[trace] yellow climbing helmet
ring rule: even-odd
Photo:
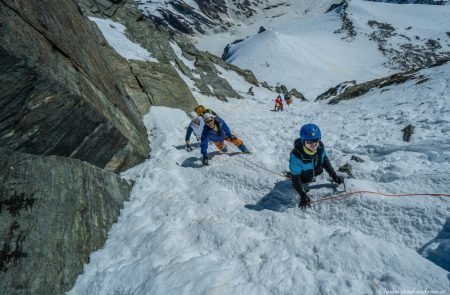
[[[206,109],[205,108],[203,105],[199,105],[195,108],[195,112],[200,116],[202,116],[204,113]]]

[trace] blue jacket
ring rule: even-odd
[[[226,138],[230,138],[232,135],[230,130],[227,124],[221,118],[217,117],[216,117],[214,121],[215,127],[219,128],[217,132],[210,128],[205,124],[202,134],[201,139],[201,154],[205,156],[207,155],[208,142],[210,141],[217,142],[223,142]]]

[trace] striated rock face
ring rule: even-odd
[[[95,13],[101,13],[107,16],[111,16],[127,1],[123,0],[78,0],[77,2],[82,4],[86,7],[91,11]]]
[[[193,110],[196,104],[195,99],[186,84],[181,82],[182,81],[175,69],[170,64],[158,63],[152,63],[137,61],[132,61],[130,64],[130,68],[137,81],[147,95],[152,105],[159,106],[165,106],[184,109],[185,110]],[[148,108],[146,108],[146,113],[148,112]]]
[[[0,29],[0,111],[0,147],[33,154],[57,155],[79,159],[113,171],[121,171],[134,165],[146,158],[149,153],[146,132],[139,113],[133,101],[130,99],[103,52],[89,22],[80,13],[77,6],[72,2],[57,3],[50,0],[37,2],[4,0],[0,4],[0,18],[2,22]]]
[[[125,200],[130,196],[131,185],[110,172],[119,172],[139,163],[148,156],[150,151],[142,118],[152,101],[138,103],[130,98],[116,69],[122,67],[137,81],[126,61],[114,55],[96,27],[84,17],[74,1],[25,1],[1,0],[0,5],[0,236],[0,294],[62,294],[71,288],[89,255],[104,244],[110,226],[117,218]],[[114,11],[120,8],[112,5],[108,11]]]
[[[100,248],[104,243],[111,225],[115,222],[124,203],[130,194],[131,185],[116,175],[81,161],[55,156],[39,156],[15,152],[0,148],[0,233],[1,237],[0,260],[0,288],[2,294],[62,294],[71,289],[90,253]]]

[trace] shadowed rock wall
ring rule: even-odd
[[[2,22],[0,29],[0,129],[0,146],[10,149],[33,154],[58,155],[84,160],[102,168],[108,167],[111,171],[120,171],[135,165],[148,156],[149,152],[146,132],[137,108],[124,89],[121,82],[112,69],[88,20],[82,16],[76,4],[71,1],[19,1],[1,0],[0,5],[0,18]],[[128,147],[127,151],[121,154],[121,160],[114,159],[115,166],[108,164],[118,152],[123,151]]]
[[[134,102],[126,92],[107,55],[92,22],[85,18],[74,1],[24,1],[0,0],[0,294],[61,294],[71,289],[89,255],[103,245],[111,225],[116,221],[124,202],[130,195],[131,185],[112,172],[120,172],[139,163],[148,157],[150,150],[141,114]]]
[[[15,152],[0,148],[0,235],[2,239],[0,246],[0,294],[61,294],[71,289],[78,274],[82,271],[83,263],[87,261],[89,254],[102,246],[106,239],[108,230],[116,219],[130,193],[131,185],[116,175],[82,161],[55,156],[39,156]]]

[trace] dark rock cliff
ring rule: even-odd
[[[76,4],[70,1],[56,4],[49,0],[37,2],[1,0],[0,5],[0,19],[2,19],[0,53],[0,146],[14,150],[33,154],[56,155],[80,159],[104,169],[116,154],[128,147],[127,151],[121,155],[122,161],[116,161],[118,165],[108,168],[113,171],[121,171],[134,165],[149,155],[146,132],[134,102],[130,99],[103,52],[89,22],[81,15]]]
[[[125,200],[129,198],[131,186],[117,175],[110,172],[119,172],[135,165],[148,157],[150,150],[140,111],[134,100],[129,96],[119,76],[116,72],[111,57],[106,53],[108,49],[93,23],[83,16],[77,4],[72,1],[24,1],[0,0],[0,238],[0,293],[11,294],[62,294],[71,288],[91,253],[103,245],[111,225],[116,221]]]
[[[14,152],[0,148],[0,232],[1,236],[0,253],[0,294],[61,294],[71,289],[78,274],[82,271],[83,263],[87,261],[89,254],[103,245],[110,227],[116,221],[124,202],[130,194],[131,186],[117,175],[80,161],[56,156],[39,156]]]

